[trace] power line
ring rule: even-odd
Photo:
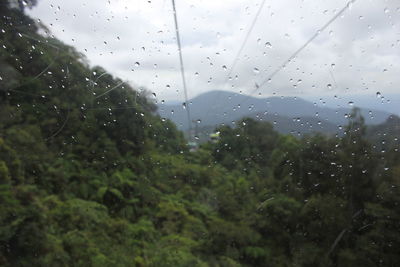
[[[239,57],[243,50],[246,44],[258,18],[262,10],[266,0],[262,0],[261,4],[252,22],[250,27],[247,32],[244,40],[240,48],[237,53],[235,58],[229,71],[226,78],[225,82],[229,78],[233,71],[239,59]]]
[[[319,29],[318,29],[314,35],[310,38],[298,49],[287,59],[274,71],[256,88],[249,94],[247,98],[244,99],[240,105],[242,105],[256,92],[269,81],[281,70],[289,63],[304,49],[322,32],[340,16],[356,2],[358,0],[351,0],[334,16]]]
[[[340,16],[354,3],[358,0],[351,0],[334,16],[319,29],[316,32],[313,36],[309,39],[298,49],[286,60],[273,72],[260,84],[258,88],[254,89],[251,93],[250,96],[252,95],[268,82],[270,80],[282,69],[289,63],[304,49],[321,33]]]
[[[184,107],[186,109],[188,124],[188,134],[189,142],[191,139],[191,131],[192,129],[191,124],[192,122],[190,114],[190,109],[188,101],[188,97],[185,73],[183,61],[182,50],[179,31],[176,8],[175,4],[175,0],[172,0],[173,13],[174,19],[176,36],[178,48],[180,64],[180,69],[182,80],[185,100]]]
[[[227,75],[225,79],[224,78],[224,83],[225,85],[231,75],[239,60],[239,58],[246,44],[255,25],[266,1],[267,0],[262,0],[258,10],[253,19],[242,43],[234,59]],[[219,91],[217,95],[214,99],[213,103],[207,111],[204,120],[206,120],[208,116],[210,111],[215,104],[219,99],[220,95]]]

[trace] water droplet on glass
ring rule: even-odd
[[[376,93],[377,98],[381,98],[382,96],[380,92],[379,91],[377,92]]]
[[[330,89],[332,89],[332,85],[331,84],[327,84],[327,88]]]
[[[389,13],[391,11],[387,8],[385,8],[384,11],[384,13]]]
[[[223,70],[227,70],[227,66],[225,65],[222,66]]]
[[[139,62],[135,62],[134,66],[136,67],[140,66],[140,63]]]
[[[353,101],[350,101],[349,100],[348,105],[353,106],[354,104],[354,102]]]
[[[258,68],[254,68],[253,71],[256,75],[257,74],[260,72]]]
[[[265,45],[266,48],[272,48],[272,46],[270,42],[266,42]]]

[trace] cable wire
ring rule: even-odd
[[[255,15],[254,19],[253,19],[242,43],[234,59],[227,75],[225,79],[224,78],[224,83],[225,85],[231,75],[239,60],[239,58],[247,42],[259,16],[263,8],[266,1],[267,0],[262,0],[262,1],[256,14]],[[212,108],[219,99],[221,91],[220,93],[219,91],[217,95],[214,99],[213,103],[207,111],[204,120],[206,120]]]
[[[334,16],[319,29],[318,29],[314,35],[310,38],[298,49],[286,60],[273,72],[257,87],[252,91],[249,95],[241,104],[242,104],[269,81],[270,80],[282,69],[289,63],[304,49],[331,24],[349,8],[353,4],[358,0],[351,0]]]
[[[179,28],[176,9],[175,0],[172,0],[173,13],[174,19],[176,36],[178,48],[180,65],[180,69],[182,81],[183,85],[185,102],[184,103],[184,108],[186,109],[188,124],[188,136],[190,142],[191,140],[191,135],[192,129],[191,124],[192,122],[190,114],[190,109],[188,101],[188,96],[186,80],[183,60],[181,43],[180,39]]]
[[[270,80],[281,70],[290,62],[304,49],[331,24],[357,1],[358,0],[351,0],[347,2],[347,3],[343,8],[328,21],[320,28],[316,31],[316,33],[310,38],[298,49],[292,54],[274,71],[260,84],[258,86],[256,83],[256,88],[241,102],[237,105],[239,106],[243,106],[243,104],[249,100],[255,92],[256,92]]]

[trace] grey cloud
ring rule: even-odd
[[[229,69],[251,21],[258,8],[259,2],[249,1],[220,1],[210,0],[192,1],[177,1],[186,73],[191,97],[209,90],[221,89],[246,92],[250,92],[281,64],[328,20],[345,5],[347,1],[271,1],[266,4],[233,73],[239,78],[226,82],[227,71],[223,69],[224,64]],[[170,3],[165,0],[153,0],[150,4],[144,1],[91,1],[40,0],[38,7],[30,11],[33,16],[38,17],[47,24],[54,24],[50,28],[57,37],[85,52],[92,65],[99,65],[137,86],[145,86],[162,99],[182,99],[182,93],[177,50]],[[365,94],[378,90],[396,94],[400,78],[395,74],[400,72],[399,9],[397,0],[382,1],[357,1],[352,8],[321,34],[294,60],[278,73],[266,86],[259,89],[262,96],[273,95],[292,95],[343,94],[349,92],[356,94]],[[327,84],[334,84],[332,74],[338,87],[327,88]],[[139,67],[133,66],[136,61],[141,62]],[[254,68],[259,68],[259,73],[254,73]],[[271,48],[264,45],[268,42]],[[385,13],[385,7],[390,11]]]

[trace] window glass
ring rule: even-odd
[[[334,266],[397,266],[400,259],[400,156],[399,152],[400,124],[400,64],[400,3],[395,0],[374,1],[234,0],[229,1],[193,0],[84,0],[2,0],[0,4],[0,266],[7,266]]]

